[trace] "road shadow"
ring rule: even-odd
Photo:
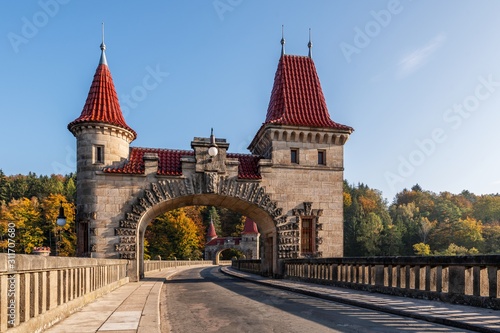
[[[207,267],[200,270],[200,278],[182,278],[182,276],[175,276],[170,280],[165,281],[164,286],[182,284],[197,284],[201,290],[203,283],[213,283],[243,297],[246,297],[261,303],[321,325],[332,331],[341,332],[422,332],[430,333],[436,332],[471,332],[465,330],[413,319],[339,303],[266,286],[226,275],[219,271],[219,267]],[[255,319],[265,321],[266,313],[253,314],[260,318]],[[249,328],[243,327],[239,331],[243,332]]]

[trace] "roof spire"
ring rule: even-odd
[[[212,216],[210,216],[210,220],[209,227],[207,233],[207,242],[211,241],[212,239],[217,238],[217,233],[216,235],[215,227],[213,223]]]
[[[281,45],[282,45],[281,52],[282,57],[285,53],[285,46],[284,31],[284,25],[282,25],[282,34]]]
[[[107,62],[105,54],[106,47],[104,41],[104,22],[102,22],[102,42],[100,46],[100,48],[102,51],[100,60],[99,64],[102,64],[107,65]]]
[[[311,34],[311,28],[309,28],[309,35],[308,50],[309,48],[308,57],[311,58],[312,58],[312,47],[313,43],[312,45]]]

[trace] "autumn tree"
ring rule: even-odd
[[[202,254],[201,250],[204,244],[200,242],[199,230],[195,223],[187,215],[184,209],[175,209],[164,214],[156,218],[148,228],[145,236],[149,243],[148,252],[153,258],[158,255],[167,259],[200,259]]]
[[[490,224],[483,225],[483,230],[482,235],[484,240],[482,247],[482,253],[495,254],[500,254],[500,222],[488,223]]]
[[[379,191],[370,188],[366,185],[360,184],[353,186],[344,181],[344,248],[346,256],[354,256],[375,255],[385,253],[396,253],[400,245],[400,230],[392,224],[392,220],[387,210],[386,202]],[[391,248],[386,248],[389,244]]]
[[[36,246],[42,246],[45,239],[42,227],[38,200],[35,196],[32,200],[26,198],[16,199],[12,200],[9,204],[1,207],[0,216],[0,224],[2,230],[6,230],[9,223],[15,223],[15,243],[16,241],[15,249],[16,253],[32,253],[33,248]],[[5,250],[5,242],[3,245]]]
[[[478,220],[482,221],[482,223],[487,224],[495,222],[500,222],[500,196],[496,195],[483,195],[478,197],[476,202],[473,207],[472,212],[472,217]]]
[[[74,204],[67,201],[65,196],[61,194],[49,194],[41,203],[41,212],[42,220],[45,222],[42,227],[46,236],[44,238],[49,240],[49,244],[45,244],[46,246],[51,245],[53,250],[57,249],[57,254],[60,256],[74,256],[76,251],[75,215],[74,217],[75,209]],[[61,203],[63,207],[66,218],[66,224],[63,226],[57,226],[56,221],[58,216]]]
[[[415,254],[421,256],[426,256],[431,255],[431,249],[429,245],[424,243],[416,243],[418,244],[414,244],[413,247]]]

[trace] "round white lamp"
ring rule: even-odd
[[[210,145],[208,151],[209,156],[213,158],[213,157],[217,156],[218,152],[218,149],[216,144],[215,143],[215,137],[213,134],[213,127],[211,130],[210,141]]]

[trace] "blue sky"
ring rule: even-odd
[[[212,126],[217,137],[228,139],[231,152],[248,152],[246,148],[265,118],[280,51],[281,25],[285,26],[286,54],[307,55],[308,29],[312,29],[314,58],[332,120],[356,128],[345,147],[345,178],[352,183],[361,182],[380,190],[390,203],[396,193],[417,183],[427,190],[458,193],[465,189],[477,194],[500,193],[500,152],[497,148],[500,141],[500,38],[500,0],[336,0],[313,1],[283,0],[134,1],[56,0],[22,1],[7,0],[0,3],[1,64],[0,69],[0,167],[7,175],[32,172],[40,174],[75,172],[75,139],[65,127],[81,113],[100,56],[101,22],[105,21],[105,38],[108,62],[127,122],[139,135],[133,146],[188,149],[194,136],[209,136]]]

